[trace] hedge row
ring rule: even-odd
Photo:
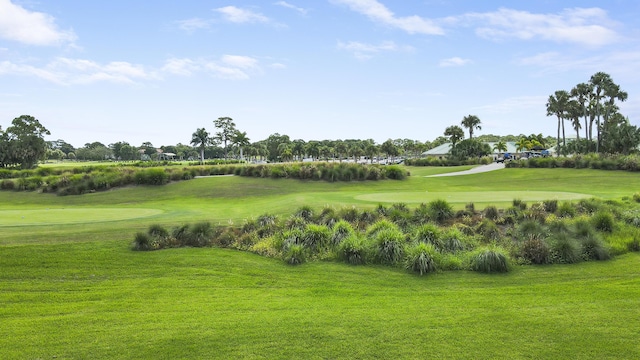
[[[533,158],[526,160],[511,161],[506,164],[506,167],[515,168],[561,168],[592,169],[613,170],[640,171],[640,155],[613,155],[591,154],[585,155],[577,155],[570,157],[543,157]]]
[[[473,158],[463,160],[452,158],[447,158],[441,159],[430,157],[425,158],[406,159],[404,162],[406,166],[450,166],[473,165],[484,165],[489,164],[493,161],[491,157]]]
[[[400,180],[405,178],[409,174],[399,166],[385,166],[352,164],[328,163],[298,164],[248,165],[220,165],[210,166],[168,167],[100,166],[65,169],[28,170],[18,171],[6,170],[5,174],[10,173],[11,178],[0,179],[0,190],[27,191],[39,191],[64,195],[77,195],[89,192],[102,191],[117,187],[131,185],[163,185],[171,181],[189,180],[197,176],[226,175],[232,175],[269,178],[286,178],[306,180],[343,181],[355,181],[393,179]]]

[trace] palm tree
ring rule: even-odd
[[[250,143],[250,142],[246,132],[242,132],[238,130],[235,130],[234,133],[231,138],[231,145],[233,146],[237,146],[240,150],[240,160],[244,160],[243,153],[243,148],[251,144]]]
[[[474,130],[475,129],[481,130],[481,120],[475,115],[467,115],[469,116],[465,116],[461,122],[461,124],[463,127],[468,129],[470,137],[470,139],[472,139]]]
[[[602,72],[595,73],[597,74],[592,75],[589,82],[592,86],[592,99],[596,117],[597,135],[596,152],[599,152],[599,148],[601,144],[601,123],[600,121],[603,107],[601,103],[602,100],[605,96],[605,89],[611,87],[613,83],[610,76],[606,73]]]
[[[546,105],[547,111],[547,116],[551,116],[553,115],[557,116],[558,121],[557,134],[557,150],[561,149],[560,148],[560,131],[562,126],[563,136],[563,144],[566,145],[566,140],[564,134],[564,121],[568,105],[569,97],[569,93],[564,90],[557,90],[554,95],[550,95],[548,101]]]
[[[531,141],[529,140],[525,137],[521,137],[516,143],[516,150],[519,154],[522,150],[529,150],[532,146]]]
[[[575,86],[571,91],[571,97],[575,99],[581,107],[582,111],[582,116],[584,117],[584,121],[585,139],[589,139],[589,131],[588,114],[588,110],[589,98],[592,91],[590,84],[584,83],[580,83]]]
[[[376,157],[379,151],[378,147],[373,140],[366,140],[365,143],[364,151],[365,155],[369,157],[370,161],[370,163],[373,163],[373,158]]]
[[[192,135],[191,144],[199,148],[200,152],[201,163],[204,164],[204,151],[206,147],[211,141],[209,134],[204,128],[198,128]]]
[[[507,146],[505,142],[503,141],[499,141],[493,146],[493,150],[500,152],[498,153],[501,154],[507,151]]]
[[[580,132],[581,126],[580,117],[583,112],[583,108],[581,104],[576,100],[569,100],[566,113],[567,118],[571,121],[573,127],[576,132],[577,139],[578,143],[580,139]]]
[[[452,148],[461,140],[463,139],[464,135],[464,131],[459,126],[453,125],[454,126],[450,126],[445,129],[444,135],[449,137],[449,140],[452,144]]]

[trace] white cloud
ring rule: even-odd
[[[292,9],[298,12],[303,15],[306,15],[308,11],[308,10],[296,6],[289,3],[285,1],[279,1],[274,4],[280,6],[287,8]]]
[[[31,45],[52,46],[67,44],[71,44],[76,40],[76,36],[72,30],[60,30],[55,23],[55,19],[51,16],[45,13],[30,11],[22,7],[12,3],[11,0],[0,0],[0,37],[9,40]]]
[[[288,67],[284,64],[280,63],[274,63],[268,66],[271,68],[276,69],[285,69]]]
[[[204,72],[218,78],[234,80],[245,80],[250,79],[252,75],[260,73],[261,69],[258,60],[249,56],[231,55],[223,55],[220,59],[216,60],[201,59],[190,59],[184,58],[180,59],[174,58],[167,60],[161,70],[167,73],[184,76],[190,76],[198,72]]]
[[[410,34],[440,35],[444,34],[444,30],[430,19],[426,19],[415,15],[406,17],[398,17],[383,4],[375,0],[331,0],[332,2],[345,5],[351,9],[368,17],[373,21],[389,26],[400,29]]]
[[[191,33],[197,30],[204,29],[208,29],[210,26],[210,21],[205,19],[197,18],[191,18],[193,19],[182,20],[176,22],[179,28],[190,33]]]
[[[136,65],[126,62],[112,62],[103,65],[89,60],[62,58],[56,59],[43,67],[38,67],[26,64],[18,64],[7,61],[0,62],[0,75],[13,75],[32,76],[61,85],[80,84],[85,84],[104,81],[118,83],[127,83],[131,84],[139,80],[157,79],[159,77],[155,73],[146,71],[142,65]]]
[[[599,53],[598,55],[586,56],[582,54],[572,55],[556,52],[548,52],[522,58],[517,61],[520,65],[538,67],[543,74],[549,74],[562,73],[570,71],[579,71],[587,73],[594,73],[600,71],[604,71],[615,77],[624,78],[628,80],[640,80],[640,51],[634,50],[628,51],[615,51]]]
[[[489,39],[498,40],[513,38],[524,40],[539,39],[563,43],[573,43],[593,47],[597,47],[609,44],[618,40],[619,36],[614,29],[615,23],[609,19],[606,11],[598,8],[570,8],[556,14],[539,14],[503,8],[495,12],[479,13],[470,13],[457,17],[446,19],[451,23],[470,23],[476,26],[476,32],[478,36]]]
[[[221,59],[222,62],[226,64],[237,68],[246,69],[253,68],[257,67],[258,61],[254,58],[246,56],[232,55],[224,55]]]
[[[463,59],[459,57],[451,57],[453,58],[444,59],[440,61],[439,66],[442,67],[457,67],[466,65],[471,63],[472,61],[469,59]]]
[[[361,60],[366,60],[372,58],[376,54],[383,52],[410,51],[414,49],[408,46],[400,46],[396,44],[392,41],[385,41],[377,45],[363,43],[351,41],[346,43],[338,42],[337,49],[345,50],[350,52],[357,58]]]
[[[214,10],[218,12],[228,21],[235,23],[266,23],[270,22],[269,18],[259,13],[254,12],[250,10],[244,9],[239,8],[234,6],[227,6],[225,7],[218,8]]]

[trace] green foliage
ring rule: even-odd
[[[560,217],[570,218],[575,216],[576,214],[576,210],[574,206],[569,202],[562,202],[558,207],[557,211],[557,215]]]
[[[437,199],[432,201],[427,204],[430,214],[430,218],[437,222],[441,224],[451,219],[454,215],[453,207],[445,200],[441,199]]]
[[[141,185],[164,185],[169,181],[169,176],[164,169],[156,168],[150,168],[139,171],[135,175],[135,180],[136,184]]]
[[[369,226],[366,230],[366,236],[372,239],[376,237],[379,232],[385,230],[400,231],[399,227],[395,224],[386,219],[382,219]]]
[[[152,240],[151,236],[146,233],[139,232],[135,234],[133,245],[133,250],[142,251],[147,251],[152,250]]]
[[[352,226],[348,221],[341,220],[334,224],[332,230],[332,234],[331,241],[334,246],[339,244],[346,238],[356,233],[355,232]]]
[[[581,259],[581,246],[577,239],[573,238],[571,234],[564,232],[560,232],[554,234],[550,240],[551,242],[550,253],[552,261],[558,263],[565,263],[567,264],[579,262]]]
[[[367,245],[363,237],[359,236],[353,233],[345,237],[340,243],[338,247],[339,251],[338,250],[339,257],[344,261],[352,265],[361,265],[366,263],[367,253]]]
[[[610,259],[610,255],[609,251],[599,236],[595,235],[584,236],[581,240],[582,250],[582,255],[585,260],[606,260]]]
[[[507,252],[498,247],[491,247],[487,248],[480,248],[470,254],[470,268],[474,271],[486,273],[501,273],[508,272],[510,269],[509,258]]]
[[[306,261],[306,251],[304,246],[299,244],[294,244],[289,246],[284,255],[283,259],[287,264],[292,265],[300,265]]]
[[[376,259],[379,263],[393,265],[401,261],[404,255],[404,245],[405,239],[404,235],[401,231],[388,228],[378,231],[375,236]]]
[[[435,258],[438,254],[434,246],[431,244],[421,242],[409,248],[406,255],[405,262],[405,268],[413,272],[417,272],[421,275],[436,271],[437,269]]]
[[[443,243],[441,237],[441,231],[439,227],[434,224],[430,223],[426,223],[415,228],[412,238],[413,242],[419,243],[432,244],[435,248],[439,249],[443,248]]]
[[[486,209],[483,210],[483,214],[486,218],[494,221],[499,218],[499,214],[498,210],[495,206],[491,205],[484,208]]]
[[[592,221],[595,228],[600,231],[609,233],[613,232],[615,223],[613,216],[610,212],[601,210],[596,213],[592,216]]]
[[[501,236],[500,230],[496,224],[492,220],[488,219],[483,219],[481,223],[477,225],[476,232],[482,235],[485,240],[491,241],[498,240]]]
[[[331,231],[326,225],[321,225],[309,224],[303,231],[302,241],[303,245],[312,251],[320,251],[327,248],[330,242],[332,235]]]
[[[540,238],[529,238],[523,242],[520,246],[520,255],[525,259],[533,264],[545,264],[549,262],[551,253],[550,248],[544,240]]]

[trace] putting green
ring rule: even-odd
[[[594,197],[593,195],[580,193],[545,191],[487,191],[465,192],[431,192],[425,191],[423,192],[372,193],[355,196],[355,199],[359,200],[375,202],[384,202],[423,203],[438,199],[443,199],[453,203],[466,203],[470,202],[491,203],[510,202],[515,199],[526,201],[561,200],[571,200]]]
[[[66,224],[91,223],[123,220],[153,216],[162,213],[163,210],[143,208],[52,208],[50,209],[1,210],[0,211],[0,227],[21,226],[53,225]]]

